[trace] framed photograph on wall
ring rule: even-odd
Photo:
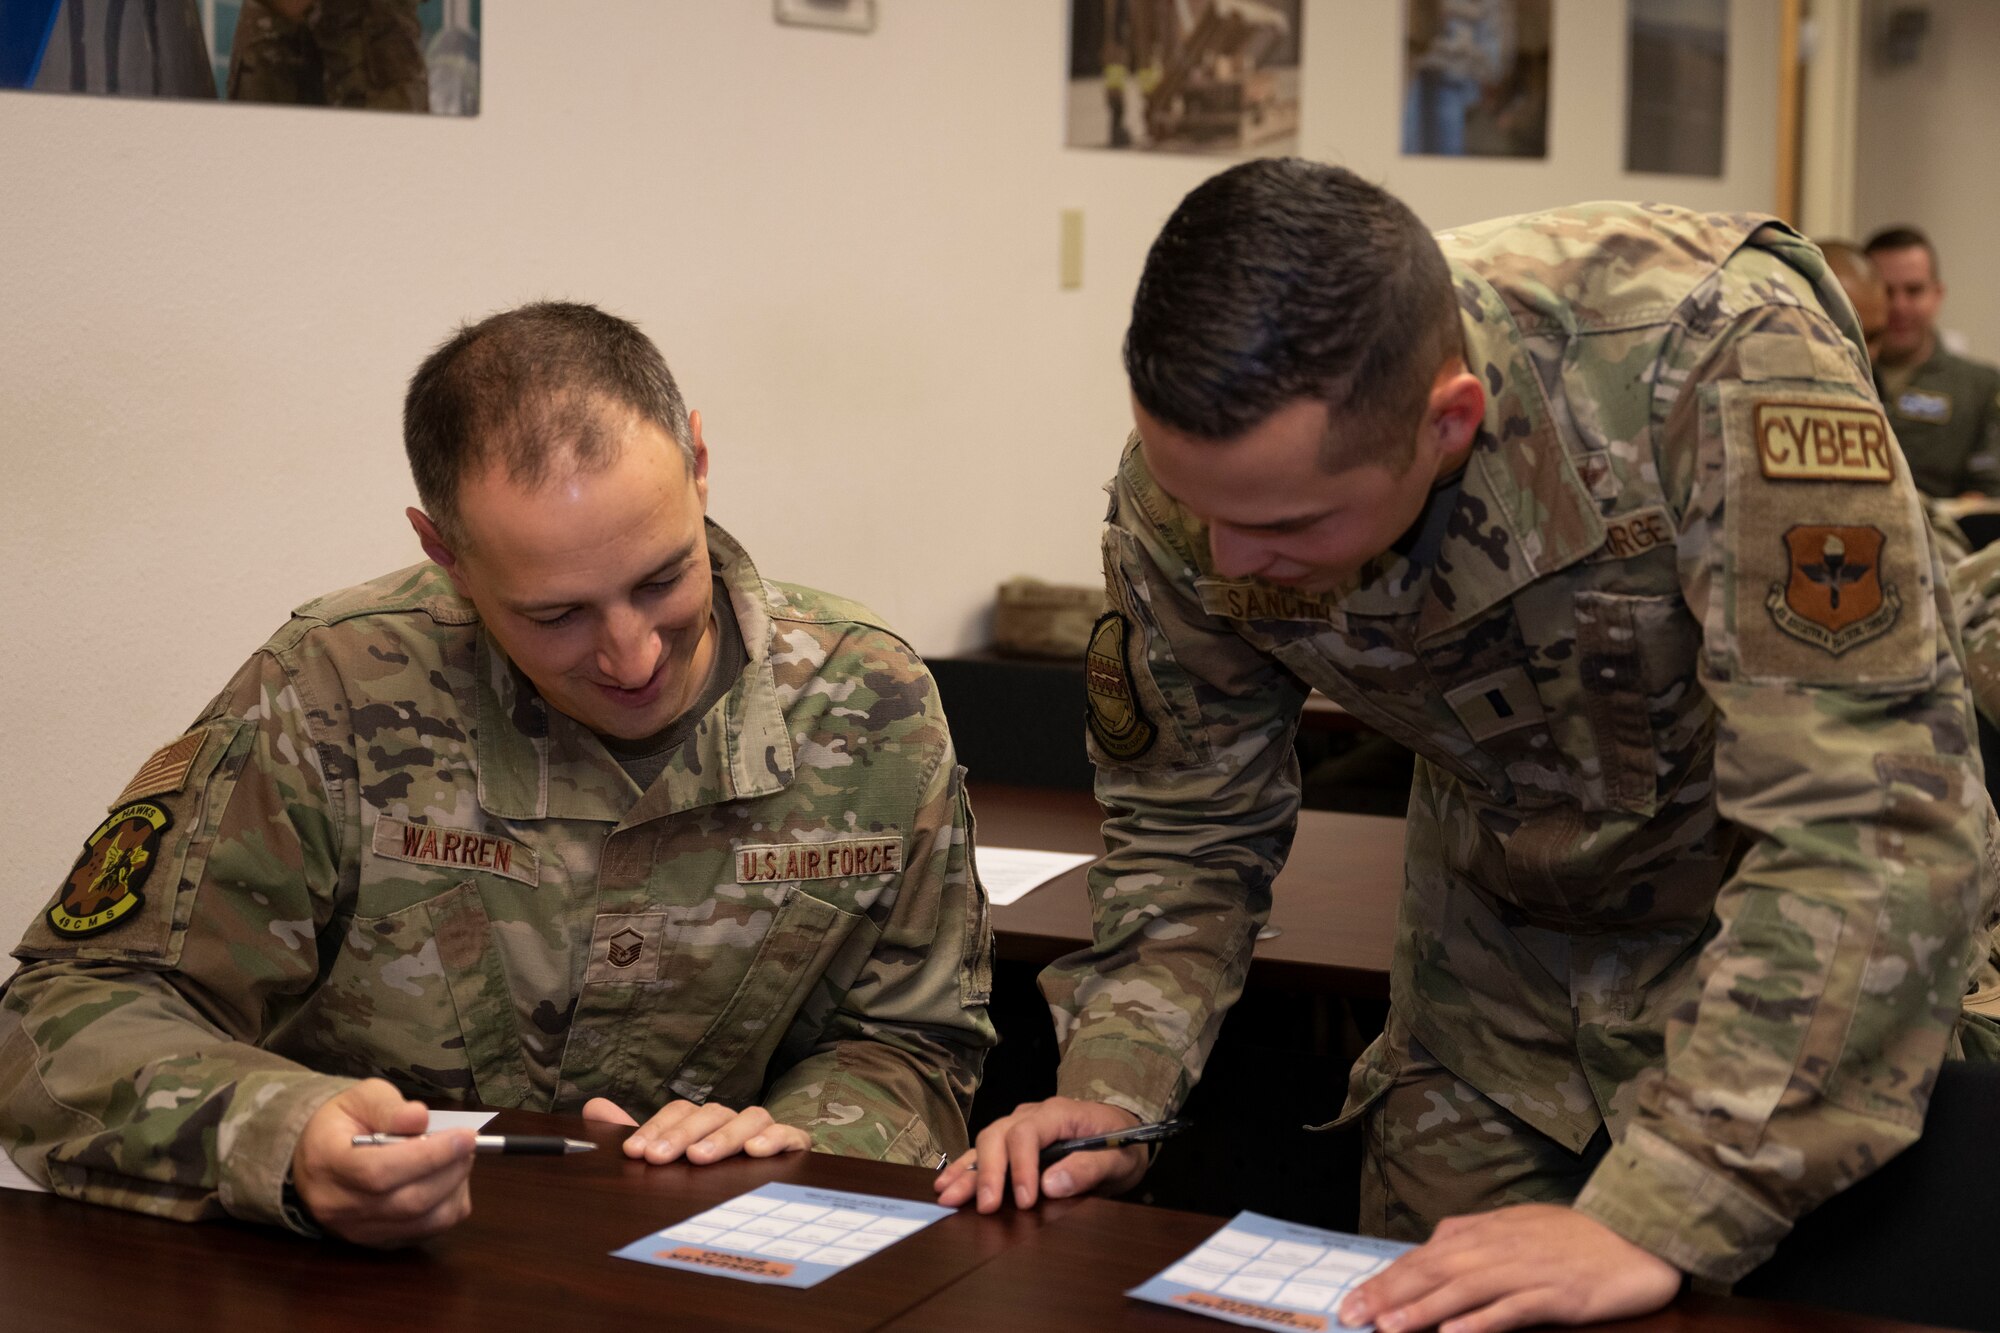
[[[1406,70],[1403,111],[1403,153],[1420,155],[1546,158],[1552,39],[1550,0],[1406,0]]]
[[[1295,150],[1299,112],[1301,0],[1070,0],[1069,64],[1066,85],[1066,143],[1068,147],[1220,154],[1283,153]]]
[[[791,25],[826,28],[859,33],[872,32],[876,25],[876,0],[775,0],[775,16],[778,22]]]
[[[1716,177],[1723,175],[1729,53],[1729,0],[1628,0],[1628,93],[1625,165],[1626,171]]]

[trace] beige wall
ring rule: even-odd
[[[640,320],[665,349],[714,446],[713,513],[743,538],[766,572],[867,600],[931,654],[979,644],[992,586],[1014,573],[1093,582],[1103,482],[1128,424],[1117,351],[1130,292],[1150,237],[1180,196],[1219,165],[1214,160],[1065,151],[1061,146],[1067,5],[1060,0],[882,0],[880,30],[865,38],[775,26],[768,0],[516,0],[486,6],[483,115],[471,121],[0,93],[0,552],[1,936],[10,944],[142,757],[180,730],[296,602],[419,558],[400,511],[411,498],[397,432],[403,379],[455,320],[539,296],[594,300]],[[1438,227],[1586,198],[1648,196],[1725,209],[1770,207],[1776,0],[1736,0],[1729,149],[1722,182],[1623,175],[1623,4],[1557,0],[1550,159],[1539,163],[1399,158],[1400,6],[1393,0],[1307,0],[1303,150],[1386,181]],[[1058,211],[1086,210],[1085,287],[1057,290]]]
[[[1994,220],[2000,217],[2000,63],[2000,4],[1992,0],[1927,0],[1931,26],[1917,62],[1890,70],[1879,61],[1879,35],[1890,5],[1874,0],[1866,5],[1859,88],[1855,202],[1857,240],[1889,225],[1913,223],[1925,229],[1938,249],[1947,291],[1940,322],[1965,336],[1974,356],[2000,362],[2000,246],[1994,245]]]

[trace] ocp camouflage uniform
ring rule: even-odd
[[[1295,823],[1299,777],[1290,741],[1309,685],[1417,754],[1388,1029],[1356,1065],[1344,1118],[1371,1119],[1363,1226],[1417,1240],[1446,1213],[1576,1194],[1575,1207],[1687,1271],[1727,1282],[1761,1261],[1796,1218],[1915,1139],[1994,897],[1993,827],[1944,588],[1920,504],[1873,395],[1854,317],[1815,249],[1770,219],[1604,203],[1479,225],[1441,237],[1460,293],[1468,366],[1488,390],[1486,415],[1433,562],[1423,568],[1390,551],[1326,596],[1214,573],[1204,528],[1154,483],[1134,438],[1114,479],[1104,555],[1112,605],[1085,660],[1109,854],[1091,875],[1097,942],[1044,975],[1064,1043],[1059,1090],[1157,1118],[1185,1096],[1241,986]]]
[[[934,686],[917,656],[862,606],[763,579],[733,540],[710,524],[709,545],[747,649],[740,678],[643,793],[591,732],[546,704],[494,645],[438,567],[427,563],[308,604],[255,655],[187,733],[148,763],[16,953],[25,963],[0,997],[0,1146],[57,1193],[187,1219],[217,1215],[302,1226],[280,1201],[295,1143],[308,1117],[355,1078],[379,1074],[411,1096],[574,1113],[600,1095],[643,1117],[674,1098],[766,1107],[824,1151],[923,1164],[966,1145],[965,1115],[989,1045],[990,929],[972,862],[966,797]]]
[[[1990,492],[2000,488],[2000,368],[1956,356],[1938,342],[1930,356],[1897,387],[1887,388],[1881,396],[1918,488],[1936,497],[1954,497],[1968,491]]]
[[[429,111],[428,73],[415,0],[244,0],[233,39],[227,89],[229,100],[418,112]]]

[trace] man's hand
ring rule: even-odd
[[[384,1248],[408,1244],[448,1229],[469,1214],[473,1135],[462,1129],[384,1146],[355,1147],[352,1136],[376,1132],[424,1136],[429,1118],[424,1104],[405,1100],[388,1081],[370,1078],[328,1100],[306,1123],[294,1152],[291,1176],[295,1190],[315,1222],[329,1233],[358,1244]]]
[[[1011,1173],[1016,1207],[1031,1208],[1040,1194],[1059,1199],[1099,1189],[1115,1192],[1130,1188],[1143,1174],[1149,1159],[1143,1146],[1070,1154],[1044,1172],[1038,1167],[1041,1148],[1058,1140],[1104,1134],[1139,1125],[1138,1116],[1105,1103],[1057,1097],[1038,1103],[1025,1103],[981,1132],[974,1147],[943,1171],[934,1183],[941,1204],[956,1208],[977,1194],[977,1212],[992,1213],[999,1209]]]
[[[1349,1327],[1374,1321],[1382,1333],[1400,1333],[1437,1326],[1441,1333],[1493,1333],[1541,1323],[1570,1324],[1613,1320],[1653,1312],[1671,1301],[1681,1286],[1682,1272],[1593,1220],[1566,1207],[1530,1203],[1444,1220],[1428,1243],[1401,1256],[1342,1303],[1338,1314]]]
[[[624,1141],[623,1150],[628,1157],[639,1158],[658,1165],[681,1159],[702,1166],[740,1153],[757,1158],[810,1149],[810,1138],[801,1128],[776,1122],[763,1107],[753,1106],[737,1111],[725,1106],[678,1100],[661,1109]],[[632,1116],[607,1098],[593,1098],[583,1108],[584,1119],[624,1125],[638,1124]]]

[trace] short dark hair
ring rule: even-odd
[[[607,466],[618,458],[619,438],[607,429],[607,408],[623,407],[661,428],[693,463],[687,410],[671,373],[651,340],[635,324],[587,304],[539,301],[462,326],[426,358],[411,379],[404,405],[404,443],[420,501],[449,541],[464,542],[455,502],[461,480],[475,469],[497,461],[514,481],[531,487],[545,480],[557,461],[587,472]]]
[[[1179,431],[1210,440],[1232,439],[1299,398],[1321,399],[1341,423],[1358,425],[1382,447],[1367,457],[1335,458],[1332,444],[1321,459],[1329,468],[1365,462],[1406,465],[1437,370],[1464,345],[1451,271],[1435,239],[1408,207],[1384,190],[1339,167],[1288,158],[1255,160],[1230,168],[1195,188],[1175,210],[1148,253],[1123,351],[1134,396],[1147,413]]]
[[[1942,279],[1936,250],[1926,233],[1912,225],[1897,225],[1878,231],[1869,239],[1864,248],[1870,258],[1883,251],[1922,248],[1928,255],[1933,283]]]

